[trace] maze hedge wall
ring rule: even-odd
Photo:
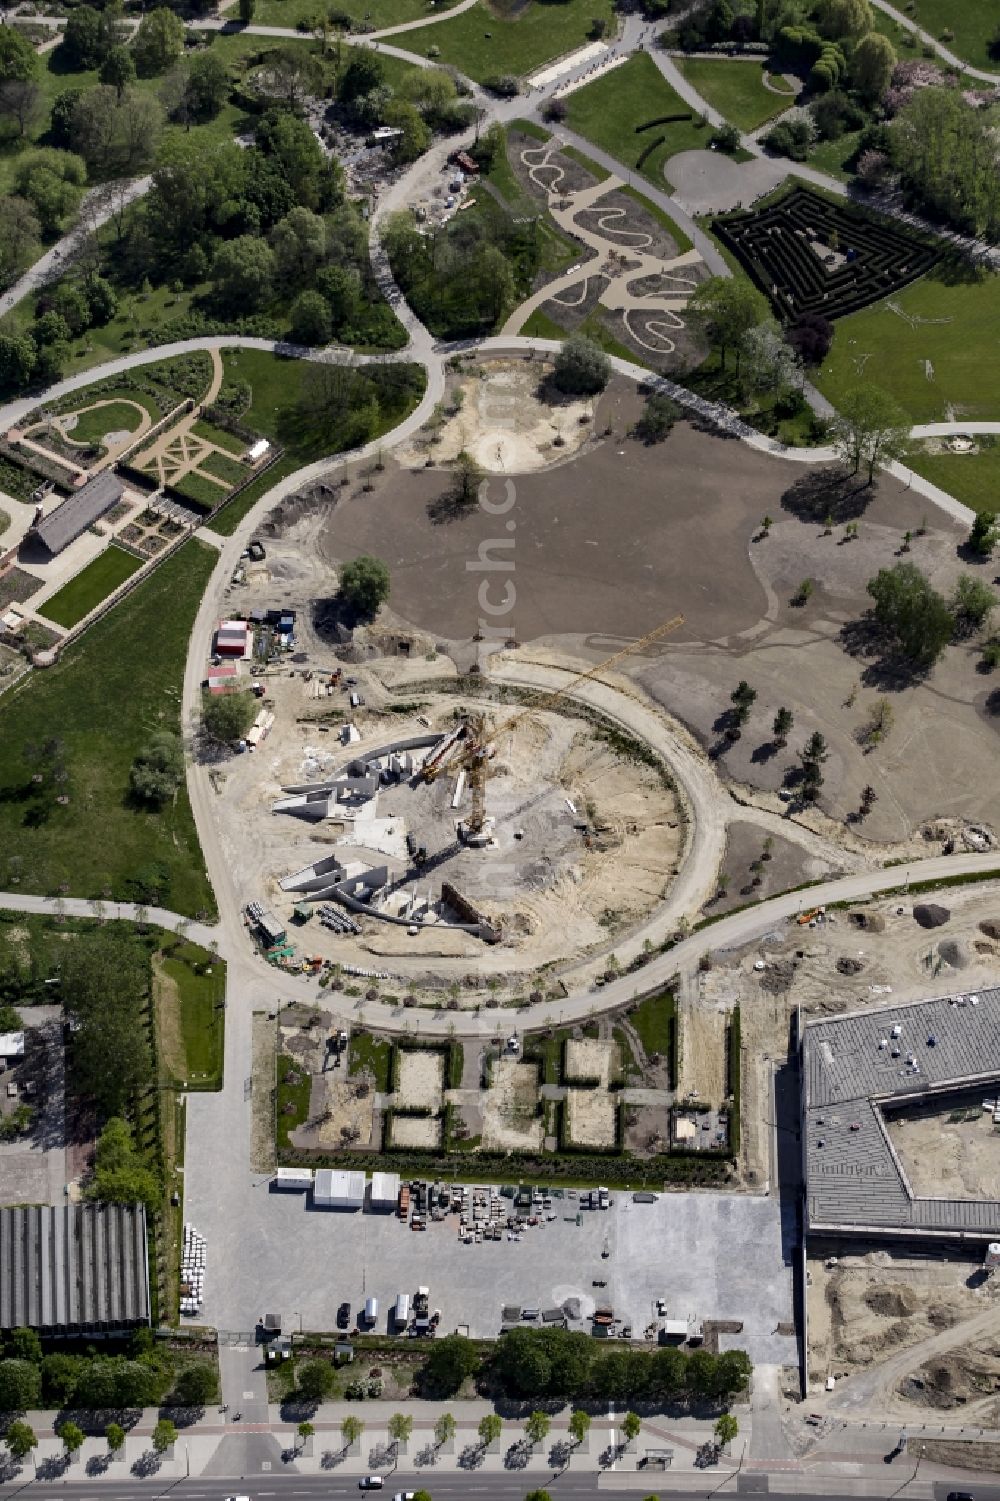
[[[768,207],[718,218],[712,224],[717,236],[734,254],[784,322],[792,322],[804,313],[817,313],[831,320],[847,315],[895,291],[926,273],[941,256],[940,246],[898,225],[877,220],[852,206],[833,202],[804,188],[797,188]],[[842,258],[830,268],[822,260],[823,249]],[[821,254],[811,247],[814,241],[820,242]]]

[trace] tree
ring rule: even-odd
[[[882,568],[867,584],[867,592],[874,601],[874,616],[901,655],[920,667],[931,667],[953,635],[955,622],[946,602],[931,586],[925,575],[913,563],[900,563],[891,568]]]
[[[292,339],[297,343],[312,346],[322,346],[329,343],[332,333],[332,321],[329,307],[324,297],[317,291],[306,290],[299,294],[292,305],[290,312],[290,331]]]
[[[72,1064],[77,1090],[91,1098],[104,1118],[119,1116],[133,1104],[138,1093],[149,1083],[153,1072],[148,1036],[142,1012],[149,985],[148,957],[135,941],[111,929],[102,929],[85,945],[69,945],[61,958],[60,973],[64,1006],[77,1025],[71,1043]]]
[[[353,49],[351,55],[351,59],[340,81],[338,97],[342,104],[349,104],[356,99],[369,93],[384,82],[384,62],[375,52],[365,49]]]
[[[313,1359],[303,1364],[297,1373],[296,1382],[297,1389],[301,1396],[310,1401],[318,1402],[327,1399],[332,1393],[335,1383],[335,1374],[332,1366],[328,1361],[321,1359]]]
[[[185,1367],[177,1378],[174,1389],[177,1398],[181,1404],[191,1407],[202,1407],[216,1395],[217,1381],[213,1368],[206,1363],[197,1363]]]
[[[551,379],[556,389],[566,394],[583,395],[596,395],[606,387],[611,375],[611,365],[607,355],[592,341],[581,334],[574,334],[564,341],[556,357]]]
[[[450,1396],[457,1392],[466,1378],[478,1368],[479,1356],[474,1345],[467,1339],[459,1335],[449,1335],[435,1343],[424,1368],[424,1378],[429,1391],[436,1397]]]
[[[835,446],[841,458],[852,466],[852,472],[857,473],[863,463],[867,465],[869,485],[873,483],[875,471],[905,453],[910,427],[909,418],[892,396],[874,385],[865,385],[847,393],[842,400],[834,427]]]
[[[761,394],[773,394],[801,388],[802,372],[798,355],[786,341],[779,326],[771,319],[749,329],[743,336],[739,345],[741,379],[746,389]]]
[[[957,634],[964,636],[971,635],[975,630],[987,628],[998,598],[986,583],[968,574],[962,574],[958,580],[950,603]]]
[[[395,1413],[390,1416],[388,1424],[388,1434],[396,1446],[407,1441],[411,1435],[413,1427],[413,1419],[410,1414]]]
[[[862,37],[873,29],[874,23],[873,13],[868,0],[823,0],[818,12],[817,20],[821,34],[834,40],[846,37]]]
[[[110,1422],[105,1426],[104,1434],[110,1454],[118,1453],[124,1448],[126,1437],[125,1429],[116,1422]]]
[[[232,746],[244,739],[257,715],[256,700],[246,691],[212,696],[206,695],[203,702],[202,717],[203,728],[210,739],[219,744]]]
[[[67,1458],[72,1460],[79,1451],[85,1440],[85,1434],[79,1426],[72,1422],[65,1422],[56,1431],[58,1436],[62,1441]]]
[[[998,529],[996,512],[985,510],[976,514],[969,534],[968,545],[971,551],[984,559],[990,557],[1000,534]]]
[[[0,80],[18,80],[25,81],[34,77],[38,68],[38,60],[34,48],[26,35],[18,29],[4,24],[0,26]]]
[[[341,1432],[345,1450],[350,1448],[359,1441],[364,1430],[364,1423],[355,1416],[349,1414],[341,1421]]]
[[[210,50],[193,56],[187,67],[184,88],[184,104],[188,118],[198,124],[215,118],[228,98],[231,85],[229,73],[224,60]]]
[[[651,444],[661,442],[668,436],[674,424],[682,415],[680,407],[665,393],[654,392],[647,398],[644,410],[635,427],[635,433],[644,443]]]
[[[819,365],[827,355],[833,339],[833,325],[821,315],[813,312],[806,312],[799,315],[795,322],[787,331],[786,338],[804,364],[812,366]]]
[[[244,25],[250,25],[253,20],[255,9],[255,0],[239,0],[238,11],[240,22]]]
[[[184,760],[182,743],[177,735],[169,731],[157,731],[137,754],[130,770],[130,789],[134,798],[153,807],[161,807],[173,797],[184,779]]]
[[[360,274],[354,266],[327,265],[320,268],[316,277],[316,288],[322,295],[328,306],[333,328],[339,335],[350,324],[361,303],[362,293]]]
[[[456,1420],[450,1412],[445,1412],[440,1415],[435,1424],[434,1435],[436,1447],[441,1448],[454,1437],[456,1430]]]
[[[525,1421],[525,1434],[529,1443],[533,1446],[543,1442],[551,1427],[551,1422],[547,1413],[542,1410],[534,1410]]]
[[[0,82],[0,113],[16,122],[20,137],[25,136],[32,125],[39,119],[42,109],[42,92],[38,83],[33,79],[8,79]]]
[[[66,218],[76,212],[86,180],[86,165],[82,158],[70,152],[47,148],[28,152],[18,160],[15,181],[16,191],[33,206],[44,234],[53,235],[61,229]]]
[[[640,1418],[634,1411],[628,1411],[625,1415],[622,1421],[622,1432],[627,1443],[632,1442],[638,1435],[641,1429],[642,1423]]]
[[[994,171],[983,169],[983,163],[992,162],[995,148],[989,111],[971,107],[961,91],[948,84],[917,89],[888,127],[888,145],[893,167],[898,171],[905,191],[926,211],[974,235],[995,236],[1000,225],[1000,176]]]
[[[777,744],[782,747],[787,744],[787,737],[793,726],[794,718],[792,711],[783,706],[777,712],[772,723],[772,730]]]
[[[33,1429],[28,1423],[19,1420],[12,1423],[7,1427],[4,1438],[11,1456],[14,1460],[19,1462],[26,1458],[37,1445],[38,1441]]]
[[[579,1408],[572,1411],[569,1421],[569,1434],[578,1447],[586,1437],[591,1426],[591,1418],[587,1412]]]
[[[525,1501],[552,1501],[550,1493],[544,1489],[538,1489],[527,1493],[525,1497]]]
[[[719,350],[722,369],[726,369],[726,358],[729,348],[737,351],[737,374],[739,374],[742,342],[750,330],[767,318],[767,303],[748,280],[741,276],[725,277],[710,277],[697,286],[687,306],[703,330],[710,344]]]
[[[42,1386],[43,1396],[47,1404],[62,1407],[69,1406],[75,1399],[77,1388],[80,1383],[82,1361],[77,1357],[61,1352],[54,1352],[43,1357],[41,1364]]]
[[[499,1440],[503,1427],[503,1421],[497,1413],[486,1413],[479,1422],[477,1432],[482,1447],[486,1448]]]
[[[170,1420],[162,1419],[155,1424],[151,1440],[155,1453],[162,1455],[175,1444],[177,1437],[176,1425]]]
[[[739,1430],[738,1421],[732,1413],[727,1411],[721,1414],[714,1425],[714,1432],[717,1440],[725,1449],[736,1437]]]
[[[269,301],[272,294],[275,264],[273,253],[266,242],[254,235],[242,235],[220,245],[213,260],[211,275],[216,296],[228,308],[235,311],[256,310]]]
[[[42,1359],[42,1345],[37,1333],[33,1328],[20,1327],[11,1331],[4,1343],[4,1352],[7,1357],[39,1364]]]
[[[897,58],[894,47],[888,37],[878,32],[872,31],[862,36],[855,47],[851,58],[851,74],[852,80],[859,93],[871,104],[880,101],[888,90]]]
[[[757,692],[745,680],[741,680],[730,696],[734,709],[735,722],[741,726],[748,720],[751,708],[757,697]]]
[[[67,18],[60,45],[60,52],[71,70],[95,69],[101,61],[101,18],[97,9],[86,3],[72,9]]]
[[[800,755],[803,771],[802,784],[804,797],[811,801],[815,801],[823,782],[822,765],[826,761],[828,753],[825,740],[820,731],[815,731]]]
[[[340,592],[349,605],[360,615],[367,618],[373,618],[382,604],[388,599],[390,590],[390,574],[387,565],[380,559],[370,555],[362,555],[342,567],[340,578]]]
[[[168,71],[184,54],[184,27],[177,13],[164,6],[160,6],[144,14],[140,22],[132,45],[137,73],[145,77],[158,76]]]
[[[74,105],[72,117],[73,146],[86,161],[90,175],[100,177],[128,175],[149,164],[155,155],[162,129],[162,112],[157,100],[128,87],[120,97],[116,88],[106,84],[82,92]]]
[[[0,289],[9,286],[34,258],[37,253],[41,231],[39,220],[32,206],[19,196],[5,196],[0,199]]]
[[[276,272],[282,281],[304,287],[311,285],[326,251],[324,220],[318,215],[306,207],[296,206],[273,228],[269,241],[274,252]]]
[[[87,1189],[87,1197],[100,1202],[127,1203],[143,1202],[151,1212],[157,1208],[162,1196],[162,1187],[157,1173],[146,1165],[136,1151],[131,1130],[127,1122],[119,1118],[111,1118],[102,1131],[97,1144],[93,1179]]]
[[[119,104],[123,99],[127,88],[136,79],[136,65],[131,51],[123,44],[111,48],[101,65],[99,72],[100,82],[115,89]]]

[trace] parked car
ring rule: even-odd
[[[349,1328],[351,1316],[351,1304],[347,1301],[340,1303],[337,1314],[337,1327],[341,1329]]]

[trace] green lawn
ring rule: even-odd
[[[527,319],[521,330],[521,336],[549,339],[561,341],[567,337],[567,331],[540,309],[536,309]]]
[[[180,730],[180,694],[189,638],[198,605],[217,558],[216,551],[192,539],[155,570],[124,603],[99,622],[50,669],[34,672],[0,701],[0,851],[18,856],[21,891],[146,901],[189,915],[216,910],[184,785],[172,803],[158,813],[133,808],[128,795],[129,766],[154,729]],[[55,737],[63,746],[66,783],[33,782],[34,762],[24,752]],[[55,801],[60,791],[70,799],[64,806]]]
[[[391,1043],[385,1038],[379,1038],[365,1031],[353,1030],[350,1036],[348,1063],[348,1074],[353,1077],[367,1070],[373,1077],[375,1090],[386,1093],[390,1086],[390,1075]]]
[[[215,1090],[222,1088],[223,1076],[226,966],[224,962],[197,945],[179,940],[168,945],[154,965],[170,983],[161,990],[160,1005],[169,1013],[160,1018],[161,1058],[173,1087]]]
[[[108,432],[123,431],[136,432],[140,425],[142,414],[134,405],[126,405],[122,400],[113,402],[82,413],[68,435],[77,443],[100,443]]]
[[[87,370],[132,351],[172,340],[176,335],[167,325],[188,316],[196,299],[208,290],[207,282],[177,293],[164,285],[147,292],[126,292],[121,296],[116,314],[105,326],[90,328],[69,343],[70,359],[64,371],[67,376]],[[34,320],[34,299],[27,297],[2,319],[3,332],[27,332]]]
[[[234,455],[242,455],[248,446],[246,441],[239,436],[202,419],[198,419],[192,426],[192,432],[196,435]]]
[[[356,23],[381,29],[432,16],[448,9],[450,0],[441,0],[440,5],[427,0],[337,0],[336,10],[353,18]],[[315,0],[257,0],[253,18],[256,25],[293,27],[316,16],[325,8]]]
[[[678,65],[686,79],[709,105],[742,131],[751,131],[794,103],[794,96],[780,96],[764,88],[762,76],[766,64],[726,59],[687,58],[678,60]]]
[[[689,119],[641,130],[636,129],[664,116],[691,113],[689,107],[665,80],[649,55],[644,52],[633,55],[627,63],[569,96],[567,124],[619,159],[626,166],[637,170],[658,188],[666,187],[664,165],[670,157],[682,151],[707,148],[711,132],[708,127],[698,127]],[[665,138],[638,167],[639,158],[661,135]]]
[[[988,52],[989,44],[997,33],[1000,16],[993,0],[963,0],[957,4],[952,0],[917,0],[916,10],[907,15],[932,36],[944,43],[950,51],[978,68],[997,71],[1000,65]],[[942,34],[949,28],[955,35],[950,41]]]
[[[171,482],[170,488],[185,500],[193,503],[196,508],[201,507],[207,512],[215,508],[227,495],[227,487],[216,484],[210,479],[195,471],[190,471],[179,479]]]
[[[277,1133],[277,1151],[290,1148],[289,1134],[308,1119],[311,1085],[310,1074],[301,1071],[298,1061],[288,1055],[280,1055],[276,1061],[277,1094],[276,1105]],[[286,1082],[286,1076],[291,1076],[293,1082]]]
[[[39,614],[67,628],[75,625],[142,566],[139,559],[112,543],[79,573],[39,608]]]
[[[848,164],[853,158],[859,147],[862,130],[846,132],[839,139],[819,142],[810,153],[808,160],[809,165],[843,181],[850,179],[854,175]]]
[[[845,393],[866,381],[874,381],[892,393],[916,423],[945,420],[952,409],[956,418],[1000,419],[1000,278],[987,272],[967,280],[961,267],[949,285],[950,269],[942,268],[887,299],[836,322],[833,347],[816,376],[817,387],[837,406]],[[905,317],[893,311],[890,304],[899,308]]]
[[[300,466],[298,459],[283,457],[249,485],[210,522],[212,531],[225,536],[231,535],[243,518],[261,498],[282,479],[295,472]]]
[[[613,0],[561,0],[561,4],[544,0],[530,0],[510,18],[501,13],[503,8],[482,2],[446,22],[408,32],[399,42],[408,50],[428,57],[433,46],[440,50],[433,55],[443,64],[453,65],[478,82],[495,75],[524,75],[534,72],[552,60],[588,44],[594,20],[604,20],[613,32],[615,24]]]
[[[628,1018],[638,1035],[647,1055],[653,1053],[667,1054],[670,1050],[676,1015],[676,1007],[674,995],[668,991],[648,998],[640,1003],[628,1014]]]
[[[217,452],[209,452],[200,460],[199,467],[203,472],[225,481],[231,488],[241,483],[244,478],[248,478],[250,473],[248,468],[235,459]]]
[[[978,453],[961,455],[916,453],[905,461],[912,469],[964,504],[977,511],[1000,511],[1000,445],[987,438],[978,438],[980,449]]]

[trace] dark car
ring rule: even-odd
[[[948,1492],[947,1501],[976,1501],[972,1493],[961,1491]]]
[[[338,1309],[337,1318],[337,1326],[341,1329],[345,1329],[349,1327],[351,1315],[351,1306],[349,1302],[342,1302]]]

